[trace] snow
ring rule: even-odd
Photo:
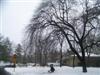
[[[91,68],[93,67],[87,68],[88,72],[87,73],[83,73],[82,70],[82,68],[80,67],[76,67],[74,68],[65,66],[63,67],[55,67],[55,72],[53,73],[48,73],[48,70],[51,68],[47,67],[42,67],[36,66],[38,67],[18,67],[14,69],[15,68],[6,68],[4,69],[10,73],[12,74],[10,75],[100,75],[100,67],[98,68]]]
[[[100,57],[100,54],[94,54],[94,53],[90,53],[90,55],[91,57]],[[82,53],[79,53],[80,56],[82,56]],[[87,53],[85,53],[85,56],[88,56]],[[74,56],[74,55],[71,55],[71,56]],[[76,56],[76,55],[75,56]]]
[[[10,62],[6,62],[0,61],[0,66],[4,66],[12,64]]]

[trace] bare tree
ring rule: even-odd
[[[86,40],[89,35],[94,33],[94,30],[96,30],[96,26],[97,28],[100,23],[97,21],[100,21],[100,19],[97,17],[100,16],[100,7],[98,4],[98,6],[93,3],[97,3],[91,0],[78,0],[80,1],[72,0],[57,0],[53,1],[49,0],[51,1],[47,1],[45,7],[39,9],[38,13],[34,16],[32,20],[30,25],[28,25],[28,32],[30,40],[31,40],[30,43],[32,45],[34,39],[32,38],[41,38],[40,36],[36,37],[37,33],[37,32],[41,33],[43,38],[47,38],[45,36],[53,37],[52,36],[52,34],[55,35],[60,33],[62,37],[63,35],[65,39],[66,39],[69,46],[72,51],[76,54],[82,65],[83,71],[83,72],[87,72],[86,66],[86,62],[85,53],[88,48],[92,48],[95,44],[96,46],[100,40],[95,40],[97,38],[92,38],[95,39],[92,42],[88,43],[86,43]],[[73,46],[73,43],[76,44],[76,47]],[[48,32],[44,31],[48,29]],[[81,52],[81,55],[78,53]],[[45,34],[42,33],[46,32],[45,33]],[[79,48],[78,50],[76,49]],[[55,38],[57,38],[56,36]],[[78,7],[80,8],[77,8]]]

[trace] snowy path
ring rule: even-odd
[[[56,71],[53,73],[48,73],[49,67],[18,67],[15,69],[15,73],[13,68],[6,68],[7,71],[11,73],[11,75],[100,75],[100,68],[88,68],[88,72],[86,73],[82,73],[82,69],[83,68],[79,67],[73,69],[72,67],[60,67],[62,68],[58,67],[55,67]]]

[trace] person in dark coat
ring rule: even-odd
[[[50,64],[50,71],[48,72],[54,72],[55,70],[54,66],[52,65],[54,64]]]

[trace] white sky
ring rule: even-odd
[[[24,33],[24,30],[25,26],[29,24],[30,20],[31,19],[33,14],[34,14],[34,12],[37,8],[41,2],[41,0],[1,0],[0,7],[0,33],[5,37],[9,37],[10,40],[17,44],[17,43],[21,43]]]

